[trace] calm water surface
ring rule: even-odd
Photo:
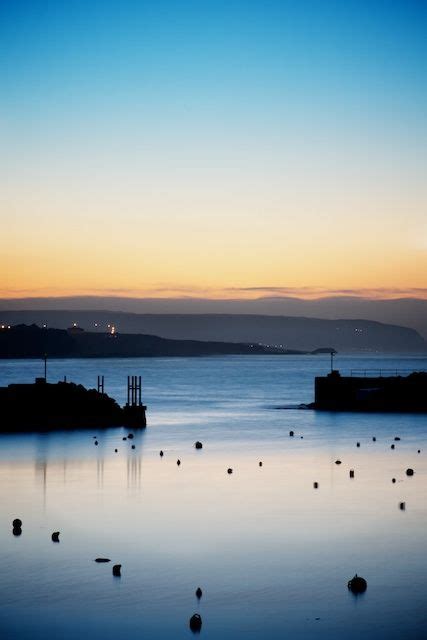
[[[192,638],[187,619],[197,611],[203,618],[201,637],[208,639],[318,638],[417,639],[426,638],[427,544],[427,416],[334,414],[276,408],[313,400],[313,376],[328,372],[328,357],[243,357],[180,359],[63,360],[49,362],[48,376],[51,381],[66,378],[93,387],[98,374],[105,375],[106,391],[121,403],[125,401],[127,375],[142,375],[149,427],[125,442],[123,429],[0,436],[0,632],[7,639],[171,639]],[[352,369],[427,369],[426,357],[339,357],[335,363],[344,373]],[[3,361],[0,365],[0,385],[28,381],[43,373],[40,361]],[[345,584],[357,572],[369,581],[364,595],[354,598]],[[23,519],[23,534],[14,538],[10,525],[15,516]],[[122,578],[112,577],[112,563],[122,563]],[[110,564],[95,564],[94,557],[109,556]],[[59,545],[50,541],[53,530],[61,531]],[[204,594],[199,603],[193,592],[200,585]],[[202,439],[204,450],[195,451],[193,442]],[[413,478],[404,474],[407,467],[416,469]],[[400,500],[406,502],[406,511],[398,510]],[[355,469],[355,479],[349,479],[349,468]],[[399,435],[395,450],[389,447]]]

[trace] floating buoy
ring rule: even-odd
[[[200,599],[202,596],[202,590],[199,586],[196,590],[195,594],[198,599]]]
[[[180,466],[181,462],[179,458],[177,461],[177,465]]]
[[[59,544],[59,538],[60,532],[58,531],[54,532],[53,531],[51,538],[53,542],[58,542]]]
[[[406,506],[406,503],[404,502],[400,502],[399,505],[399,509],[401,510],[405,510]]]
[[[121,564],[115,564],[117,565],[113,565],[112,570],[113,575],[117,577],[121,577]]]
[[[336,460],[335,463],[336,465],[340,465],[341,463],[341,461],[340,460]]]
[[[116,454],[118,451],[117,447],[115,450]]]
[[[399,437],[395,437],[394,439],[395,441],[399,441],[402,439]]]
[[[97,440],[95,440],[94,445],[98,446],[97,445],[99,444]]]
[[[420,450],[418,450],[417,453],[420,454]]]
[[[106,558],[100,557],[95,559],[95,562],[100,563],[107,563],[111,561],[109,558]]]
[[[233,469],[232,468],[228,468],[227,471],[228,474],[232,474],[233,473]]]
[[[129,438],[127,439],[132,439],[134,438],[134,434],[133,433],[129,433],[127,437]]]
[[[128,439],[125,437],[123,437],[122,440],[125,441]]]
[[[365,579],[361,577],[357,576],[357,573],[352,579],[348,581],[348,589],[352,591],[355,594],[359,594],[365,592],[367,587],[367,583]]]
[[[289,433],[289,436],[292,437],[294,436],[294,431],[291,430]]]
[[[22,523],[21,519],[17,518],[15,519],[14,519],[12,523],[14,529],[15,528],[20,528],[22,527]]]
[[[374,437],[371,439],[375,442],[376,441],[376,437]]]
[[[160,450],[160,455],[159,453],[160,457],[163,457],[164,453],[163,450]]]
[[[396,483],[396,479],[394,478],[392,478],[392,483]]]
[[[412,468],[408,468],[406,471],[406,475],[409,476],[413,476],[414,474],[414,470]]]
[[[14,536],[19,537],[22,533],[22,528],[20,527],[13,527],[13,528],[12,532]]]
[[[360,442],[357,442],[356,446],[359,447],[360,447]]]
[[[262,467],[263,466],[263,462],[261,461],[259,461],[259,467]]]
[[[135,449],[135,445],[131,445],[133,446],[130,448]]]
[[[391,446],[391,449],[395,449],[395,445],[393,443]]]
[[[199,614],[195,614],[190,618],[189,625],[190,629],[194,632],[199,632],[202,626],[202,620],[200,615]]]
[[[317,489],[319,485],[318,486],[318,482],[314,482],[313,485],[314,488]]]
[[[352,469],[350,469],[349,473],[349,477],[352,478],[354,478],[354,470]]]
[[[194,447],[197,449],[202,449],[203,446],[201,442],[200,441],[196,441],[194,444]]]

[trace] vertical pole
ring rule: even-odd
[[[102,392],[104,395],[104,374],[102,377]]]
[[[333,351],[330,352],[331,368],[331,374],[333,371],[333,355],[334,355]]]
[[[141,398],[141,376],[139,376],[139,405],[140,407],[142,403]]]
[[[47,380],[47,355],[45,352],[44,357],[44,376],[46,382]]]
[[[130,378],[131,377],[127,376],[127,405],[129,405],[130,401]]]

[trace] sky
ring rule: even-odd
[[[262,292],[277,292],[304,297],[339,293],[378,297],[427,296],[427,38],[427,3],[423,0],[252,1],[136,2],[127,0],[53,1],[0,0],[0,213],[1,297],[91,295],[149,296],[256,297]]]

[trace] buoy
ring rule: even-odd
[[[196,590],[195,594],[198,599],[200,599],[202,596],[202,590],[199,586]]]
[[[408,468],[406,471],[406,475],[409,476],[413,476],[414,474],[414,470],[412,468]]]
[[[418,450],[417,453],[420,454],[420,450]]]
[[[376,441],[376,437],[374,437],[371,439],[375,442]]]
[[[316,490],[318,487],[318,482],[314,482],[313,485],[313,486]]]
[[[160,454],[160,457],[163,457],[164,453],[161,449],[159,456]]]
[[[395,437],[394,439],[395,441],[399,441],[402,439],[399,437]]]
[[[399,505],[400,510],[405,510],[406,506],[406,503],[404,502],[400,502]]]
[[[233,473],[233,469],[232,468],[228,468],[227,471],[228,474],[232,474]]]
[[[100,563],[106,563],[112,561],[108,558],[106,558],[100,557],[95,559],[95,562]]]
[[[348,589],[349,589],[355,594],[359,594],[365,592],[367,587],[367,583],[365,579],[361,577],[357,576],[357,573],[352,579],[348,581]]]
[[[349,477],[352,478],[354,478],[354,470],[352,469],[350,469],[349,473]]]
[[[181,462],[179,458],[177,461],[177,465],[180,466]]]
[[[263,466],[263,462],[261,461],[259,461],[259,467],[262,467]]]
[[[396,479],[394,478],[392,478],[392,483],[395,483],[396,481]]]
[[[336,460],[335,463],[335,464],[340,465],[341,463],[341,461],[340,460]]]
[[[202,449],[203,446],[201,442],[200,441],[196,441],[194,445],[196,449]]]
[[[357,445],[355,446],[360,447],[360,442],[357,442]]]
[[[128,439],[125,437],[123,437],[122,440],[125,441]]]
[[[13,528],[12,532],[14,536],[19,537],[22,533],[22,528],[20,527],[13,527]]]
[[[115,450],[116,454],[118,451],[117,447]]]
[[[96,440],[95,439],[94,445],[98,446],[96,445],[98,445],[98,441]]]
[[[130,448],[135,449],[135,445],[131,445],[133,446]]]
[[[292,437],[294,436],[294,431],[291,430],[289,433],[289,436]]]
[[[391,449],[395,449],[395,445],[393,443],[391,446]]]
[[[13,528],[21,528],[22,526],[22,522],[19,518],[17,518],[12,521]]]
[[[54,531],[56,532],[53,532],[51,537],[53,542],[58,542],[59,544],[59,538],[60,532],[58,531]]]
[[[202,624],[202,620],[200,615],[198,614],[193,614],[193,615],[190,619],[189,624],[190,628],[193,632],[197,632],[201,630]]]
[[[115,564],[117,565],[113,565],[112,570],[113,575],[117,577],[121,577],[121,564]]]
[[[133,433],[129,433],[127,437],[129,438],[127,439],[132,439],[134,438],[134,434]]]

